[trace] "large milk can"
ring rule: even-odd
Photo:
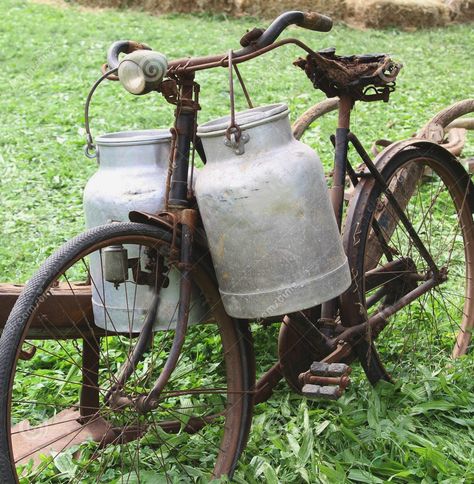
[[[155,213],[164,209],[166,181],[170,151],[171,137],[169,130],[142,130],[107,134],[97,138],[99,169],[87,183],[84,193],[84,206],[87,228],[109,223],[128,221],[128,213],[133,210]],[[146,267],[146,255],[136,246],[126,245],[122,247],[116,247],[116,255],[109,251],[101,262],[99,254],[92,255],[90,262],[91,275],[94,281],[92,299],[95,323],[99,327],[118,332],[129,332],[131,320],[134,332],[138,331],[143,323],[153,298],[151,286],[134,284],[130,270],[127,283],[118,285],[106,280],[107,265],[113,257],[122,257],[124,253],[128,259],[141,257],[141,267]],[[170,269],[168,287],[160,290],[160,301],[154,330],[173,329],[176,325],[180,273],[177,269]],[[201,322],[208,311],[204,298],[195,286],[192,296],[189,324]],[[126,297],[132,293],[135,309],[131,310],[132,305]]]
[[[282,103],[245,110],[236,114],[236,123],[242,131],[240,143],[234,144],[225,136],[230,117],[221,118],[201,125],[198,130],[207,158],[207,163],[200,173],[196,183],[195,192],[206,232],[224,306],[229,315],[240,318],[253,318],[279,315],[311,307],[341,294],[350,285],[350,273],[329,196],[321,162],[313,150],[293,137],[290,125],[288,107]]]

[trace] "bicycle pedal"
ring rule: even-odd
[[[339,399],[342,394],[344,390],[340,386],[331,385],[323,386],[311,384],[305,384],[302,389],[302,394],[306,397],[312,399],[318,399],[335,400]]]
[[[340,377],[347,376],[351,373],[352,369],[347,365],[343,363],[328,363],[316,361],[311,364],[310,371],[311,375],[325,377]]]

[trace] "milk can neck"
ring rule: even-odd
[[[288,116],[289,115],[285,114],[270,122],[262,123],[255,126],[242,127],[240,142],[235,143],[230,143],[224,130],[201,137],[206,154],[208,163],[216,163],[232,159],[245,161],[250,158],[254,159],[266,153],[270,152],[295,141],[292,132]]]

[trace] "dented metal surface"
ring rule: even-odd
[[[241,318],[268,317],[314,306],[341,293],[349,285],[349,275],[332,208],[328,197],[326,181],[319,158],[310,148],[296,140],[292,135],[288,119],[288,111],[285,105],[271,105],[244,111],[236,115],[236,121],[249,138],[244,153],[237,155],[225,145],[225,133],[230,120],[226,117],[201,125],[198,129],[208,160],[196,183],[196,196],[206,232],[224,306],[230,315]]]

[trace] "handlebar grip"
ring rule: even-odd
[[[302,21],[298,23],[300,27],[315,31],[324,32],[329,32],[333,26],[333,22],[331,18],[327,16],[320,14],[316,12],[304,12]]]
[[[119,54],[122,53],[128,54],[133,52],[137,50],[152,50],[151,47],[146,44],[128,40],[121,40],[113,43],[110,47],[107,53],[107,63],[109,69],[113,69],[117,68],[120,62],[119,59]]]

